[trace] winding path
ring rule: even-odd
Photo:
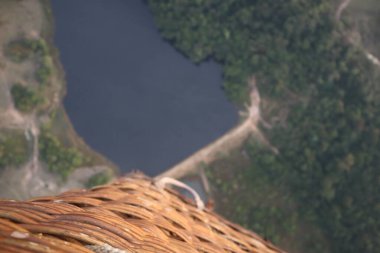
[[[336,21],[340,21],[342,12],[348,7],[351,2],[351,0],[342,0],[338,7],[336,11],[335,16]]]
[[[337,9],[335,16],[336,21],[339,22],[341,21],[341,17],[343,12],[349,5],[352,1],[353,0],[342,0]],[[377,66],[380,67],[380,62],[379,58],[378,58],[363,47],[362,48],[367,59]],[[350,43],[354,46],[358,46],[353,39],[349,36],[348,35],[348,39]]]
[[[10,102],[7,107],[3,112],[0,112],[0,129],[9,129],[22,130],[26,137],[28,142],[31,143],[31,155],[28,162],[21,166],[20,170],[26,171],[25,172],[21,181],[24,192],[30,192],[30,185],[36,185],[34,184],[42,185],[44,184],[40,178],[36,177],[37,171],[41,168],[39,160],[39,149],[38,145],[39,133],[39,124],[34,112],[29,115],[22,115],[19,111],[15,109],[13,102]],[[0,72],[0,79],[1,85],[5,86],[7,91],[3,95],[7,100],[12,101],[10,92],[11,88],[8,81],[7,76],[2,69]]]

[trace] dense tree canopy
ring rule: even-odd
[[[259,89],[263,97],[281,106],[287,106],[289,110],[285,123],[273,125],[273,129],[265,130],[269,141],[280,150],[278,155],[252,147],[248,149],[252,157],[252,168],[258,169],[274,182],[281,182],[287,186],[301,205],[298,211],[309,215],[314,223],[319,225],[326,236],[330,238],[331,252],[377,252],[380,247],[380,171],[379,167],[380,131],[380,113],[374,88],[378,86],[378,81],[374,76],[375,69],[361,51],[348,43],[342,27],[333,20],[331,1],[323,0],[292,0],[288,1],[270,0],[241,1],[229,0],[222,1],[212,0],[148,1],[163,36],[196,63],[211,58],[221,63],[224,71],[224,87],[230,99],[241,105],[247,98],[247,78],[255,74],[259,82]],[[254,221],[247,226],[255,228]]]

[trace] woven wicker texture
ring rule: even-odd
[[[255,234],[229,222],[208,210],[200,210],[189,200],[185,199],[176,192],[168,188],[162,189],[158,188],[151,179],[139,174],[135,174],[109,184],[88,190],[73,190],[57,196],[36,198],[28,201],[12,201],[6,200],[0,201],[0,252],[96,252],[117,252],[166,252],[170,253],[205,252],[213,253],[228,252],[232,253],[243,252],[277,253],[282,251],[276,248]]]

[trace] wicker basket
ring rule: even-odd
[[[184,198],[174,191],[167,188],[163,189],[156,186],[152,180],[142,175],[135,174],[106,185],[87,190],[72,190],[57,196],[42,197],[26,201],[0,201],[0,252],[132,252],[164,252],[171,253],[204,252],[213,253],[228,252],[232,253],[249,252],[271,253],[278,252],[283,252],[255,234],[229,222],[208,210],[200,210],[190,201]]]

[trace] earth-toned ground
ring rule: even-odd
[[[52,45],[52,20],[49,2],[37,0],[3,0],[0,4],[0,134],[4,139],[10,133],[17,133],[26,139],[28,153],[26,162],[18,166],[8,166],[0,168],[0,198],[9,198],[22,199],[34,196],[49,194],[55,194],[69,188],[83,187],[93,175],[103,172],[114,173],[115,166],[93,151],[77,136],[68,119],[61,104],[62,99],[65,93],[65,83],[62,69],[60,65],[57,51]],[[41,65],[41,60],[33,56],[19,62],[12,60],[7,53],[9,43],[23,40],[45,41],[49,52],[45,59],[51,66],[50,73],[44,87],[41,92],[44,102],[40,108],[29,112],[22,112],[16,108],[11,93],[12,86],[18,84],[31,89],[38,89],[42,84],[36,77],[36,73]],[[69,147],[78,149],[89,160],[84,167],[78,168],[65,179],[47,169],[47,165],[40,159],[39,146],[41,127],[50,123],[53,132],[60,141]]]

